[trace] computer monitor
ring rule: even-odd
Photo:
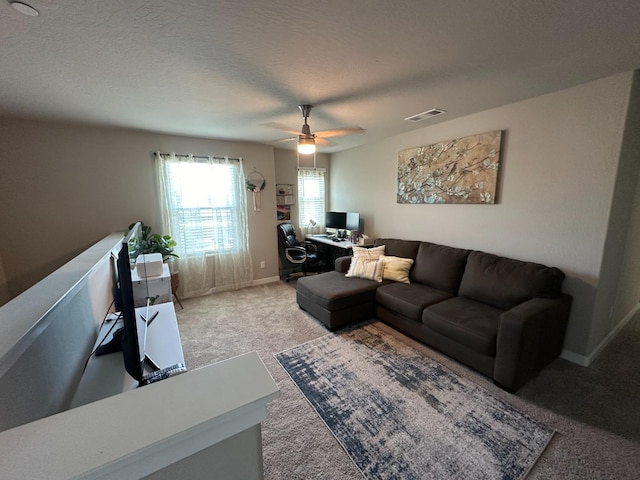
[[[346,230],[346,226],[347,212],[326,212],[325,217],[325,224],[326,228],[342,230]]]
[[[359,213],[353,212],[347,212],[346,217],[346,230],[353,231],[351,232],[355,231],[362,232],[361,226],[360,217]]]

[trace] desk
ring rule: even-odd
[[[306,240],[314,243],[322,253],[325,259],[325,270],[334,270],[335,260],[340,257],[352,255],[352,248],[354,245],[350,241],[346,240],[338,242],[333,241],[332,237],[325,235],[307,235]]]
[[[354,245],[350,241],[346,240],[335,242],[332,237],[322,234],[318,234],[314,235],[307,235],[306,240],[331,246],[332,247],[336,247],[345,251],[344,255],[349,255],[351,250]]]

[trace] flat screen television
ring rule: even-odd
[[[131,273],[133,260],[142,233],[141,224],[137,223],[130,230],[122,241],[116,258],[114,298],[115,308],[120,314],[123,326],[114,332],[112,340],[98,348],[95,354],[98,356],[120,351],[122,352],[125,369],[129,375],[139,382],[141,381],[144,373],[147,322],[138,319],[135,306]],[[148,305],[145,319],[149,318]],[[139,336],[138,326],[139,321],[141,327]]]
[[[341,230],[346,230],[346,224],[347,212],[325,212],[325,224],[326,228],[329,228]]]
[[[129,232],[122,243],[117,262],[118,278],[118,289],[123,321],[123,332],[121,344],[125,369],[134,379],[141,382],[144,372],[145,351],[146,343],[146,329],[147,325],[145,321],[141,321],[143,335],[138,336],[138,320],[136,312],[131,275],[132,259],[130,252],[135,251],[141,236],[141,223],[136,223]]]

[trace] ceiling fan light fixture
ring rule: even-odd
[[[315,140],[313,136],[300,135],[298,143],[297,148],[298,153],[303,154],[312,154],[316,152]]]

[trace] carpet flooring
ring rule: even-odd
[[[187,367],[195,368],[251,351],[257,351],[281,390],[281,396],[269,406],[267,419],[263,425],[263,446],[265,479],[270,480],[297,479],[363,479],[362,475],[320,418],[272,355],[328,334],[324,326],[298,308],[295,302],[295,283],[274,282],[269,284],[183,300],[184,310],[176,310]],[[491,380],[382,324],[381,329],[462,377],[473,382],[532,418],[557,432],[526,479],[636,479],[640,470],[640,415],[636,414],[640,395],[640,315],[623,329],[588,369],[560,359],[556,360],[539,375],[514,395],[495,387]]]

